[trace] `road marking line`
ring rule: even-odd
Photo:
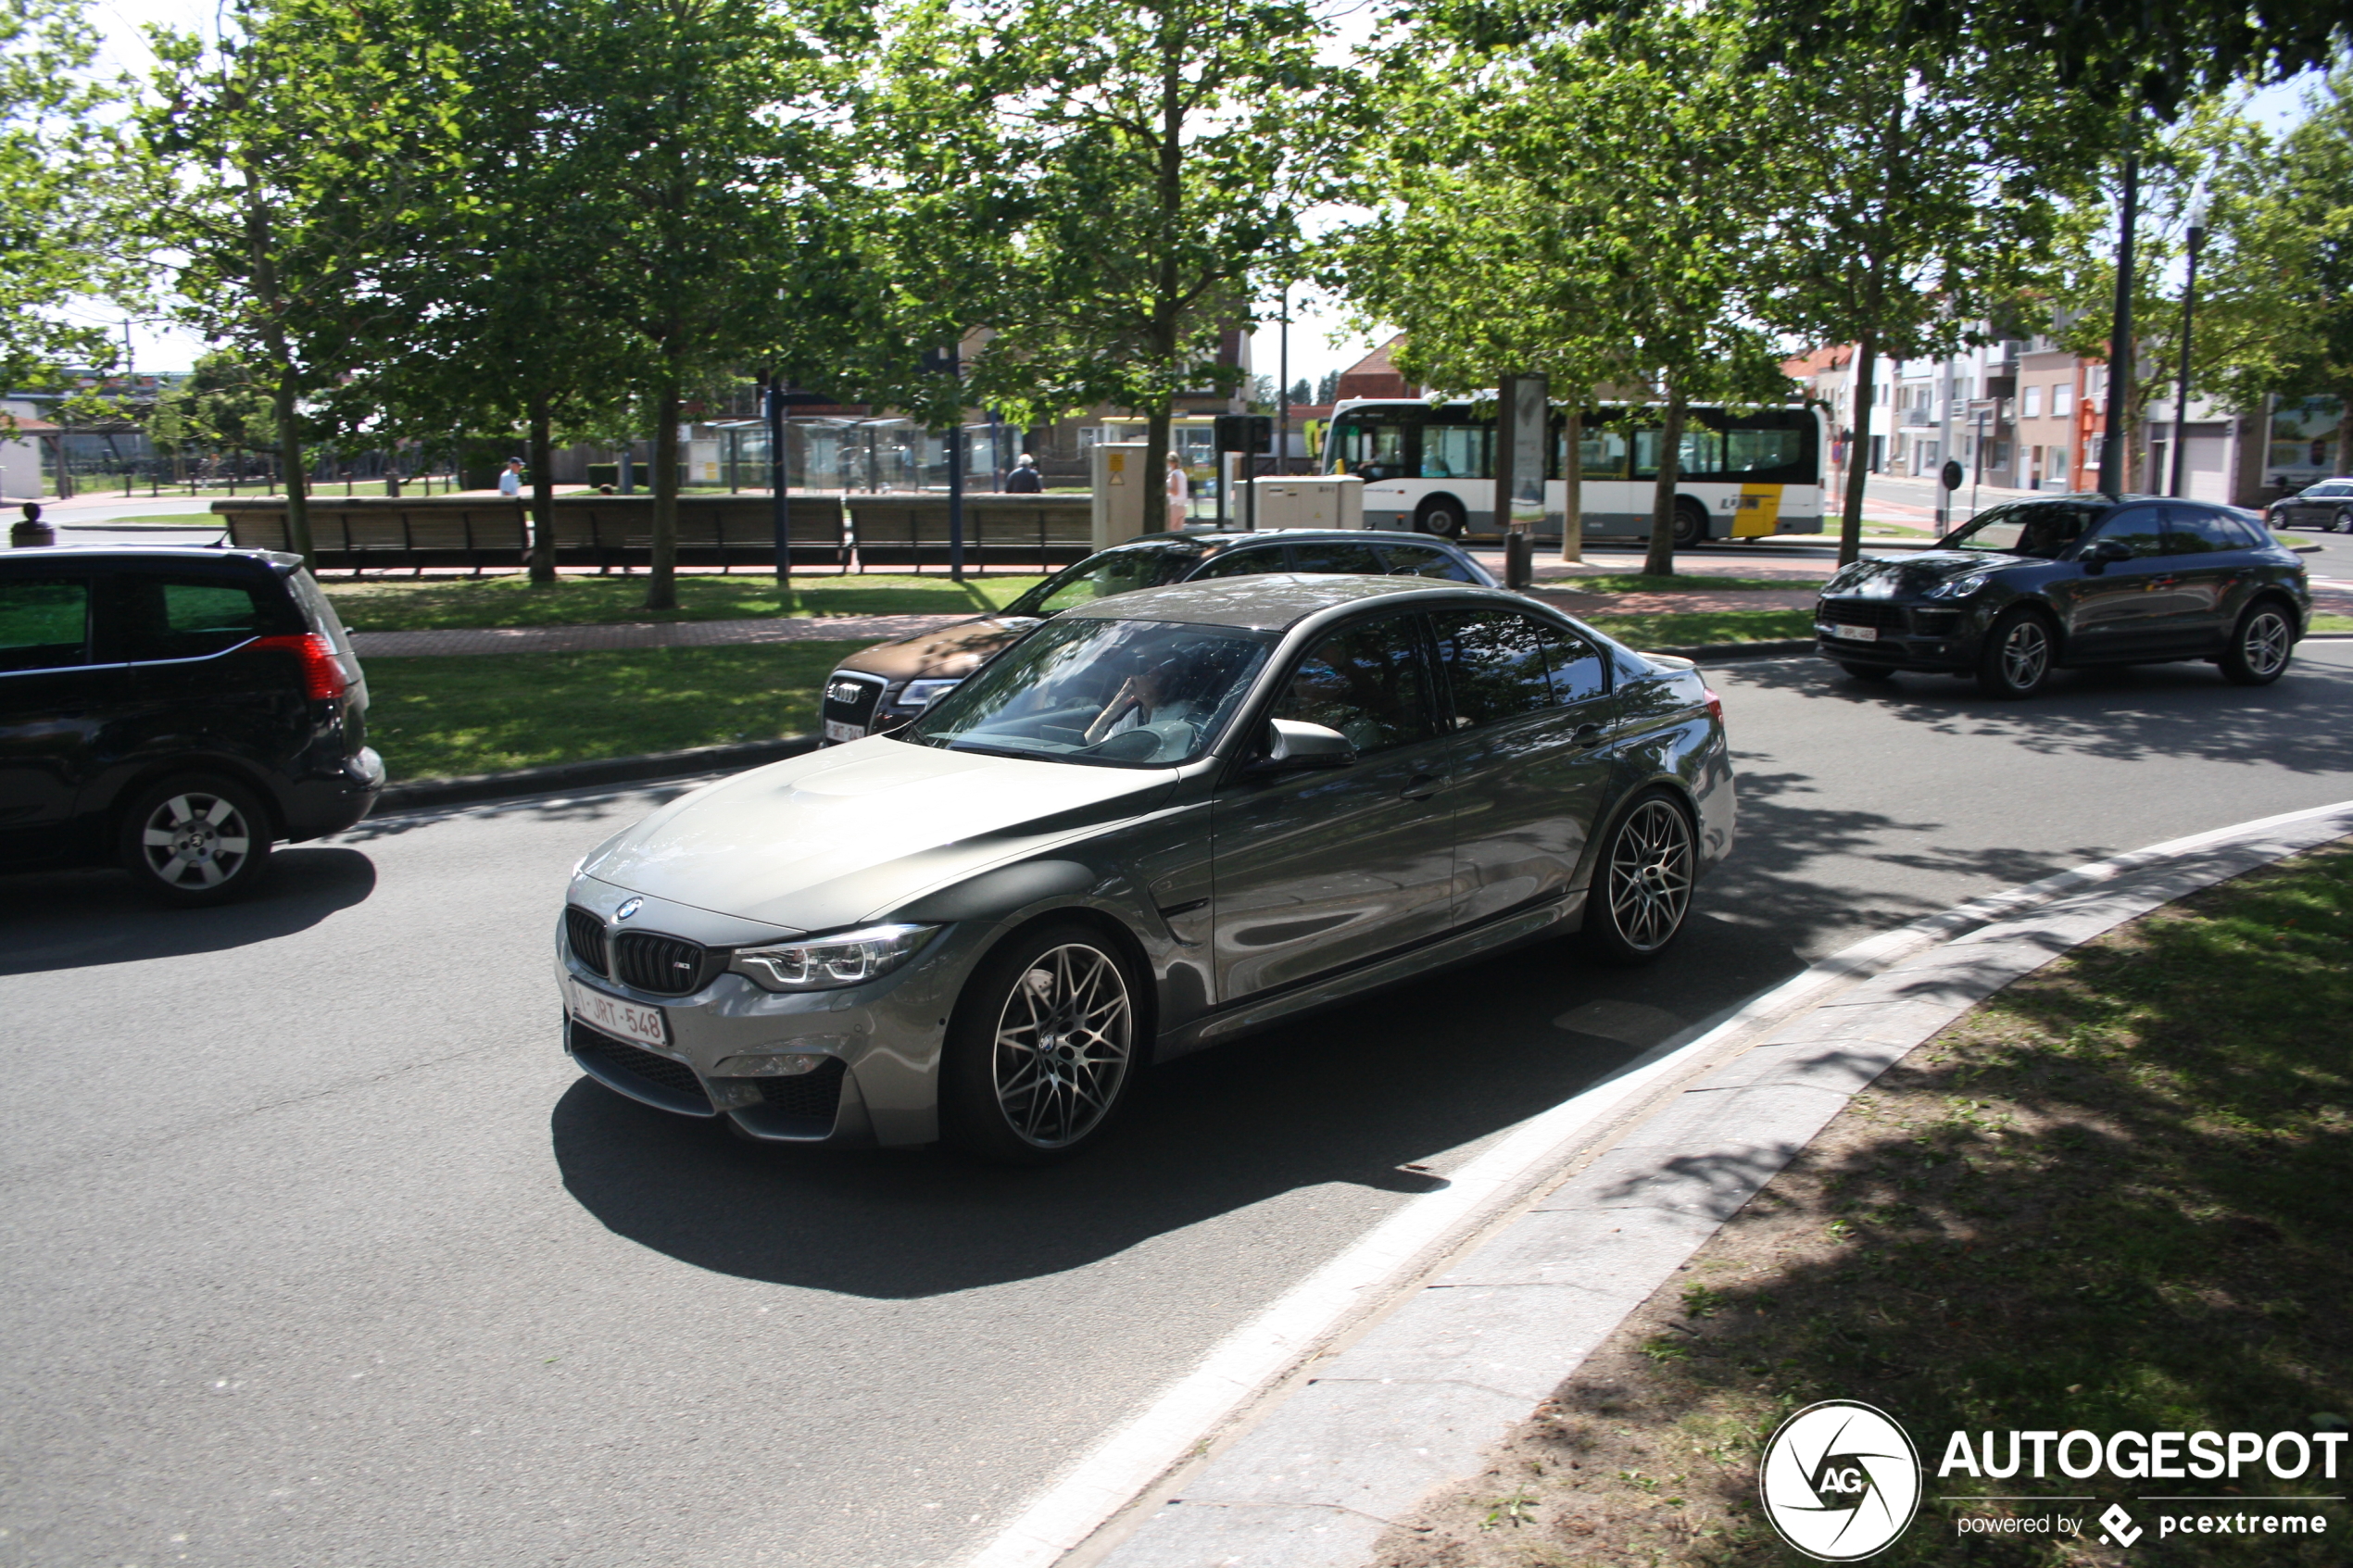
[[[1087,1456],[963,1562],[963,1568],[1046,1568],[1082,1542],[1354,1316],[1360,1308],[1403,1283],[1412,1266],[1445,1242],[1458,1238],[1574,1156],[1571,1139],[1713,1047],[1794,1011],[1821,993],[1875,974],[1965,931],[2231,838],[2353,809],[2351,800],[2258,819],[2146,847],[1972,900],[1849,946],[1752,999],[1689,1039],[1670,1038],[1610,1079],[1527,1121],[1447,1178],[1446,1187],[1414,1198],[1214,1348],[1203,1362]]]

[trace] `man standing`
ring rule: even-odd
[[[1009,494],[1041,494],[1044,489],[1041,474],[1038,470],[1032,455],[1024,452],[1018,458],[1014,469],[1005,479],[1004,491]]]
[[[510,498],[520,498],[523,466],[521,458],[511,458],[498,478],[498,490],[502,496]]]

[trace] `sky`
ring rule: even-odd
[[[1347,368],[1390,334],[1386,330],[1362,332],[1349,324],[1344,308],[1303,283],[1292,289],[1288,358],[1291,382],[1305,378],[1313,386],[1326,372]],[[219,6],[210,0],[95,0],[91,11],[106,35],[105,60],[112,66],[144,77],[154,61],[141,36],[144,27],[156,24],[211,34]],[[201,341],[165,323],[135,320],[130,324],[130,345],[135,368],[146,371],[187,370],[203,347]],[[2262,90],[2247,105],[2250,117],[2275,130],[2298,120],[2301,81]],[[1279,323],[1270,320],[1254,332],[1252,348],[1253,371],[1273,381],[1277,373],[1283,332]],[[1327,7],[1343,34],[1357,34],[1366,30],[1373,7],[1363,0],[1327,0]],[[120,334],[124,317],[94,306],[75,312],[84,320],[111,325]],[[1262,307],[1271,316],[1279,314],[1279,306],[1271,298]],[[1320,215],[1328,224],[1341,216],[1335,211]]]

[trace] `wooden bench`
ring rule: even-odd
[[[321,569],[422,571],[425,567],[513,568],[526,564],[530,528],[527,504],[482,497],[312,498],[309,508],[315,558]],[[625,571],[651,563],[652,496],[591,495],[560,495],[554,500],[554,549],[557,565]],[[773,503],[765,495],[686,495],[678,500],[677,564],[698,567],[774,566]],[[791,503],[790,558],[792,564],[849,570],[841,501],[832,496],[794,496]],[[219,500],[212,505],[237,547],[290,550],[283,497]]]
[[[964,497],[964,565],[975,571],[1018,566],[1045,571],[1084,559],[1092,550],[1091,499],[1085,495],[1010,495],[985,494]],[[854,496],[849,501],[850,523],[859,571],[878,568],[947,566],[951,562],[948,498],[942,494]]]

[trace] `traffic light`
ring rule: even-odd
[[[1270,415],[1216,415],[1214,421],[1214,444],[1219,452],[1266,453],[1273,451],[1273,420]]]

